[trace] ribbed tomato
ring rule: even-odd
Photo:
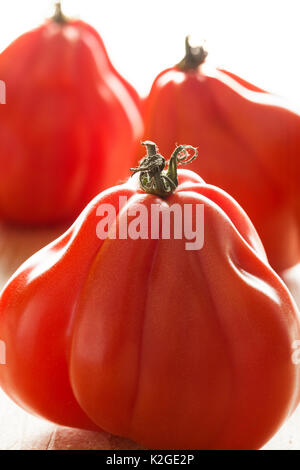
[[[160,148],[163,154],[169,154],[176,143],[188,142],[201,149],[201,158],[191,164],[191,168],[208,182],[225,190],[237,200],[252,220],[264,245],[271,265],[278,272],[293,266],[300,261],[299,213],[300,199],[299,183],[300,171],[299,155],[300,149],[300,116],[286,105],[277,97],[224,70],[211,69],[205,63],[206,52],[201,48],[192,48],[187,40],[186,57],[179,64],[160,73],[154,82],[145,106],[145,138],[160,142]]]
[[[299,401],[300,370],[298,361],[293,361],[293,349],[300,338],[299,314],[287,289],[268,264],[262,245],[250,220],[237,203],[221,189],[207,184],[194,172],[176,169],[187,155],[188,148],[181,146],[173,153],[167,173],[162,172],[165,162],[153,143],[146,142],[148,153],[132,179],[97,196],[65,234],[28,260],[9,281],[0,297],[0,338],[6,345],[7,364],[0,367],[0,384],[9,396],[27,410],[63,425],[94,429],[99,427],[113,434],[128,437],[150,448],[171,449],[257,449],[272,436]],[[186,223],[198,225],[192,216],[199,206],[203,209],[204,244],[192,249],[186,247],[191,240],[186,231]],[[156,232],[152,212],[155,208],[167,220],[170,212],[188,214],[183,226],[174,222],[174,229]],[[99,237],[100,227],[107,227],[105,237]],[[184,228],[182,237],[175,236],[179,227]]]
[[[89,201],[100,191],[126,177],[128,167],[132,164],[133,151],[142,132],[139,97],[132,87],[122,78],[112,65],[99,35],[91,26],[79,20],[68,19],[62,13],[58,4],[56,14],[41,26],[19,37],[0,55],[0,77],[5,82],[7,91],[6,104],[0,107],[0,219],[27,224],[46,224],[75,218]]]

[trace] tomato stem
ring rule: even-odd
[[[134,174],[140,171],[140,184],[142,189],[147,193],[156,195],[160,197],[165,198],[172,194],[178,185],[177,172],[177,168],[178,164],[187,164],[193,161],[197,157],[198,153],[197,148],[190,145],[183,145],[177,146],[171,156],[170,160],[167,163],[163,156],[159,154],[157,145],[151,141],[141,142],[146,148],[147,155],[139,162],[139,167],[130,169]],[[168,170],[164,171],[166,164],[168,165]],[[189,150],[192,150],[192,155],[190,155]]]
[[[208,54],[203,47],[203,46],[192,47],[190,44],[189,40],[189,36],[187,36],[185,40],[185,47],[186,53],[184,58],[177,64],[177,68],[178,68],[183,71],[193,70],[197,69],[200,65],[204,63],[206,58]]]
[[[55,3],[55,12],[53,16],[52,15],[52,20],[57,23],[66,23],[67,21],[67,17],[63,14],[62,9],[61,3],[60,1]]]

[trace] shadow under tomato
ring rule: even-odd
[[[132,441],[103,432],[96,432],[60,427],[55,427],[52,433],[39,436],[31,441],[27,440],[24,444],[25,449],[42,450],[143,450],[143,447],[140,446]]]

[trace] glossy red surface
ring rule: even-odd
[[[174,194],[164,201],[139,189],[137,176],[120,186],[106,191],[95,198],[66,233],[29,259],[8,282],[0,298],[0,338],[7,344],[7,364],[0,368],[0,384],[9,396],[24,409],[62,425],[90,429],[102,429],[113,434],[128,438],[150,448],[183,449],[259,448],[272,436],[299,402],[299,367],[291,359],[293,341],[300,338],[298,311],[287,289],[268,264],[260,241],[248,217],[234,200],[219,188],[206,184],[193,172],[180,170],[179,185]],[[128,198],[127,209],[120,212],[116,220],[119,227],[127,211],[138,203],[149,208],[154,203],[166,208],[171,204],[203,204],[205,216],[205,241],[202,250],[186,251],[183,240],[112,239],[98,240],[96,229],[99,219],[97,208],[102,204],[112,204],[117,209],[120,195]]]

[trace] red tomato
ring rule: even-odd
[[[90,200],[100,191],[114,184],[127,175],[127,169],[132,163],[132,153],[142,132],[139,97],[132,87],[122,78],[112,65],[99,35],[92,27],[79,20],[71,20],[63,16],[58,5],[56,15],[41,26],[19,37],[0,56],[0,77],[6,83],[7,95],[7,104],[0,107],[0,218],[13,222],[31,224],[47,224],[75,218]]]
[[[181,143],[188,142],[201,149],[201,158],[191,164],[191,168],[204,178],[207,182],[218,186],[226,191],[240,203],[252,220],[265,247],[270,264],[278,272],[293,266],[300,261],[299,215],[300,197],[299,187],[300,167],[299,161],[300,143],[300,116],[283,104],[281,99],[264,91],[229,72],[209,69],[204,62],[206,56],[202,48],[191,48],[187,42],[187,55],[181,63],[162,72],[155,80],[145,106],[145,137],[160,143],[160,148],[163,154],[170,154],[176,142]]]
[[[287,289],[268,264],[262,245],[250,220],[237,203],[221,189],[207,184],[193,172],[181,169],[176,177],[177,163],[187,156],[187,149],[181,147],[173,154],[168,173],[160,173],[165,163],[153,143],[147,141],[148,156],[141,164],[136,175],[126,183],[103,192],[92,201],[73,225],[64,235],[29,259],[8,282],[0,297],[0,338],[6,345],[7,364],[0,367],[0,385],[13,400],[28,411],[64,425],[90,429],[101,428],[111,433],[129,438],[150,448],[173,449],[257,449],[272,436],[299,402],[300,369],[292,360],[294,341],[300,338],[298,312]],[[130,223],[138,230],[134,214],[145,212],[150,234],[153,226],[150,215],[154,204],[166,215],[174,203],[185,212],[186,205],[193,209],[201,206],[204,210],[204,244],[201,249],[187,250],[185,237],[164,239],[162,231],[157,239],[114,236],[99,238],[100,215],[115,209],[117,215],[111,219],[118,231],[129,221],[127,236],[131,233]],[[119,211],[120,197],[128,201]],[[151,194],[141,189],[139,181]]]

